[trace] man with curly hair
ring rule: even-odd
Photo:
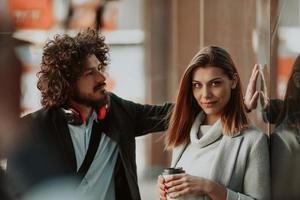
[[[21,194],[41,183],[57,177],[65,176],[77,177],[79,181],[78,190],[84,199],[118,200],[122,199],[131,200],[139,200],[140,196],[137,181],[137,175],[135,157],[135,137],[166,129],[166,116],[173,105],[167,104],[160,106],[144,105],[138,104],[125,100],[106,90],[106,79],[105,68],[108,63],[108,47],[104,42],[104,38],[98,35],[94,30],[89,29],[78,33],[74,38],[67,35],[58,35],[52,40],[48,41],[44,48],[41,67],[38,77],[37,86],[42,96],[41,101],[43,108],[24,117],[23,120],[26,127],[26,131],[29,135],[27,140],[22,146],[8,161],[8,173],[17,175],[20,181],[15,183],[15,187]]]

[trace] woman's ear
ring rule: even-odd
[[[238,81],[238,77],[237,73],[234,73],[232,81],[232,84],[231,89],[235,89],[237,85]]]

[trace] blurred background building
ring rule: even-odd
[[[291,67],[296,56],[300,51],[300,0],[294,0],[185,0],[40,0],[1,0],[12,20],[16,30],[11,35],[20,42],[15,50],[21,62],[21,80],[20,115],[40,109],[40,94],[36,87],[37,78],[36,73],[39,69],[43,45],[57,33],[75,34],[78,30],[90,27],[98,29],[106,38],[106,42],[110,45],[110,57],[111,61],[108,70],[109,75],[108,84],[109,90],[127,99],[142,103],[158,104],[167,101],[174,101],[180,78],[188,63],[196,52],[204,46],[213,44],[221,46],[229,51],[235,62],[245,88],[251,75],[252,68],[256,62],[265,66],[263,70],[267,78],[269,97],[281,97],[284,93]],[[163,168],[170,164],[170,152],[165,152],[161,134],[154,134],[148,136],[137,138],[137,161],[142,199],[153,199],[156,178]],[[249,114],[251,120],[268,134],[272,127],[263,123],[259,109]],[[1,89],[1,99],[9,95]],[[0,35],[9,34],[3,30]]]

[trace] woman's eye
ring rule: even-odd
[[[193,88],[200,88],[202,86],[198,83],[193,83]]]

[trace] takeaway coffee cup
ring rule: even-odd
[[[169,176],[171,175],[185,173],[185,172],[182,167],[177,167],[179,168],[165,168],[162,173],[163,178],[165,179]],[[181,198],[172,198],[167,195],[167,200],[178,200]]]

